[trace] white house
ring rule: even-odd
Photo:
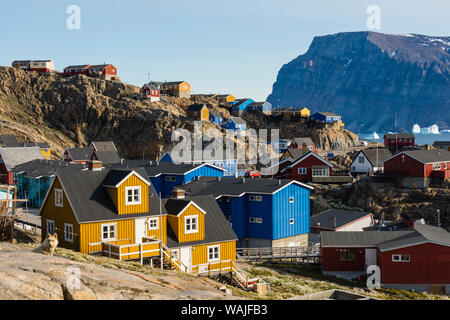
[[[392,153],[387,149],[383,149],[379,148],[377,149],[369,149],[361,150],[356,156],[353,161],[351,165],[351,174],[371,174],[377,172],[384,172],[383,161],[392,156]]]

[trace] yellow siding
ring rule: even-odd
[[[153,218],[158,218],[158,223],[159,229],[155,230],[148,230],[148,227],[147,230],[147,236],[150,237],[154,236],[157,239],[162,240],[165,245],[167,241],[167,216],[165,215],[161,217],[157,216],[150,217]],[[162,218],[162,226],[161,223],[160,218]],[[161,228],[162,230],[162,237],[161,234]]]
[[[62,187],[58,177],[55,177],[53,185],[49,192],[46,202],[43,205],[41,213],[42,236],[42,240],[46,239],[47,231],[46,219],[54,220],[55,224],[55,231],[58,235],[59,247],[76,250],[79,248],[79,241],[80,229],[66,195],[63,191],[63,207],[55,207],[55,194],[54,189],[62,189]],[[64,241],[64,223],[68,223],[73,225],[73,242]]]
[[[204,107],[203,109],[202,107],[200,119],[202,121],[209,121],[209,111],[207,107]]]
[[[133,174],[117,188],[116,195],[114,192],[110,192],[110,195],[115,196],[115,203],[119,214],[131,214],[148,212],[149,208],[148,185],[145,183],[135,175]],[[126,187],[133,187],[136,186],[141,186],[141,204],[137,205],[125,205],[125,199],[126,195],[125,190]]]
[[[301,117],[309,117],[310,115],[310,110],[306,108],[302,108],[304,109],[301,109],[300,114]]]
[[[171,215],[169,215],[168,219],[169,223],[177,237],[179,243],[195,241],[199,241],[204,239],[204,213],[199,210],[192,204],[178,217]],[[190,215],[198,215],[198,232],[196,233],[184,234],[185,227],[185,217]]]
[[[222,261],[227,260],[231,260],[236,261],[236,241],[228,241],[230,242],[225,242],[209,244],[201,245],[193,247],[192,254],[192,265],[204,264],[208,263],[208,246],[220,244],[220,260]]]
[[[113,202],[116,209],[117,211],[118,209],[118,192],[117,194],[118,189],[114,188],[107,187],[109,188],[106,188]]]
[[[80,252],[84,253],[88,253],[92,252],[101,251],[101,247],[100,243],[102,242],[101,235],[101,225],[109,223],[117,223],[116,231],[117,241],[109,241],[109,243],[121,245],[131,244],[135,242],[135,223],[134,219],[122,219],[124,220],[119,220],[99,222],[86,223],[80,224],[81,235]]]

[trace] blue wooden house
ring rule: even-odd
[[[335,114],[330,112],[317,112],[310,116],[310,121],[313,122],[331,123],[336,122],[341,122],[342,120],[341,116]]]
[[[232,130],[246,130],[246,125],[245,121],[241,118],[239,117],[230,117],[222,126],[222,128]]]
[[[308,244],[308,235],[310,227],[309,221],[310,217],[310,192],[313,188],[305,184],[296,181],[284,179],[283,180],[273,179],[231,178],[227,177],[219,178],[201,177],[181,187],[190,196],[212,194],[215,198],[233,228],[239,240],[239,247],[278,247],[301,246]]]
[[[254,102],[248,105],[247,110],[255,111],[259,111],[268,114],[270,114],[272,110],[272,104],[266,101],[264,102]]]
[[[29,199],[27,204],[29,207],[40,208],[41,205],[54,178],[56,170],[60,168],[65,168],[82,171],[87,167],[82,164],[72,163],[61,160],[48,160],[36,159],[16,166],[13,170],[13,178],[16,185],[18,198]]]
[[[209,113],[209,121],[218,125],[221,125],[223,122],[223,118],[222,116],[219,112],[215,110],[211,110]]]
[[[177,186],[188,183],[191,181],[200,177],[224,177],[225,169],[207,163],[197,164],[177,164],[167,161],[151,161],[129,160],[123,160],[121,165],[111,166],[114,168],[142,168],[146,171],[147,175],[158,194],[161,194],[161,197],[166,198],[171,197],[173,189]]]
[[[235,100],[232,102],[231,113],[233,116],[238,117],[246,110],[249,105],[255,102],[253,99],[246,98],[244,99],[239,99]]]

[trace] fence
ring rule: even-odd
[[[299,247],[277,247],[255,248],[238,248],[236,249],[238,257],[238,260],[245,261],[256,261],[260,262],[265,261],[272,261],[302,263],[319,263],[320,253],[320,247],[316,245],[311,246]]]

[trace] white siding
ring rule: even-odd
[[[372,172],[372,166],[368,160],[362,152],[360,152],[355,159],[351,165],[351,172],[360,173],[365,173]],[[362,157],[363,161],[364,162],[360,162],[359,158]]]
[[[363,231],[363,228],[369,227],[373,225],[372,220],[372,216],[368,215],[370,216],[367,216],[362,219],[343,227],[343,228],[338,229],[337,231]]]

